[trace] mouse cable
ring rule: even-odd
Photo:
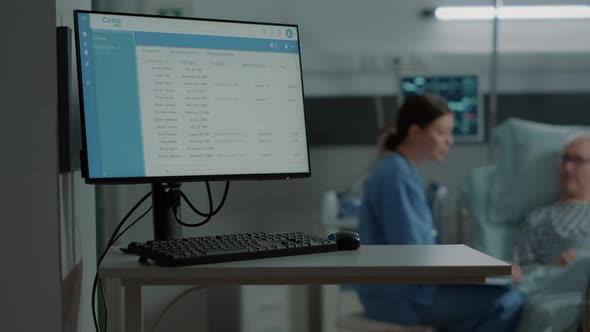
[[[105,249],[99,258],[97,262],[97,268],[94,279],[93,284],[91,302],[92,300],[92,310],[94,326],[96,331],[100,331],[98,320],[96,314],[96,296],[97,288],[99,281],[98,274],[98,270],[104,258],[108,252],[110,248],[115,242],[123,233],[118,234],[120,230],[124,224],[131,215],[144,201],[152,195],[151,191],[143,196],[129,211],[123,218],[118,225],[115,230],[112,234],[109,240]],[[151,206],[150,209],[137,218],[132,224],[134,224],[146,215],[151,209]],[[105,300],[103,292],[103,301]],[[126,227],[125,231],[129,229]],[[106,302],[105,307],[106,309]]]

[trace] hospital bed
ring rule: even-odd
[[[497,127],[493,136],[496,144],[494,164],[474,169],[467,178],[463,192],[463,199],[468,209],[472,225],[475,248],[500,259],[511,260],[514,242],[518,237],[520,228],[530,210],[536,207],[547,205],[557,200],[559,196],[559,179],[558,174],[561,149],[572,136],[581,132],[589,132],[589,127],[551,125],[512,118]],[[577,331],[582,320],[582,310],[587,302],[582,293],[568,293],[566,294],[549,294],[529,300],[528,305],[535,309],[523,316],[523,319],[539,322],[550,322],[552,332],[563,331]]]

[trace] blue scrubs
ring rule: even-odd
[[[435,326],[441,331],[510,331],[514,330],[521,311],[522,299],[519,293],[507,287],[482,285],[358,285],[357,290],[367,316],[375,319],[395,322],[408,325],[431,324]],[[424,189],[423,181],[415,166],[401,155],[396,153],[383,158],[367,181],[360,216],[359,233],[363,244],[412,244],[427,245],[436,243],[436,232]]]

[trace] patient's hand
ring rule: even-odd
[[[518,265],[515,263],[511,263],[511,269],[512,267],[511,274],[512,278],[514,281],[514,282],[518,283],[522,282],[524,276],[522,270],[519,265]]]
[[[570,249],[564,252],[553,261],[552,264],[557,265],[566,265],[572,261],[576,258],[576,252],[574,249]]]

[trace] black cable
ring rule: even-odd
[[[152,195],[151,191],[143,196],[130,210],[123,218],[120,222],[107,243],[107,246],[102,254],[98,260],[97,265],[97,269],[93,283],[92,295],[91,299],[92,303],[92,308],[93,320],[95,327],[95,331],[100,331],[98,320],[96,316],[96,304],[95,304],[98,281],[98,270],[102,262],[108,251],[118,237],[118,233],[126,221],[137,208],[148,198]],[[137,219],[134,223],[146,214],[144,213],[141,217]]]
[[[203,217],[209,217],[211,214],[213,209],[212,208],[212,197],[210,188],[209,183],[210,182],[206,181],[206,185],[209,203],[209,213],[205,213],[201,212],[192,204],[188,198],[182,191],[178,190],[180,194],[183,199],[195,213]]]
[[[109,249],[115,242],[116,244],[117,240],[139,221],[150,211],[152,210],[152,206],[151,206],[135,220],[129,225],[119,234],[117,236],[112,242],[112,243],[108,245]],[[105,331],[108,331],[107,326],[108,320],[107,316],[108,312],[107,302],[108,304],[102,282],[99,278],[98,284],[99,283],[101,290],[102,294],[102,298],[104,310],[104,323]]]
[[[178,208],[174,206],[172,208],[175,219],[178,223],[186,227],[198,227],[203,225],[210,221],[213,215],[212,213],[213,211],[213,205],[211,191],[210,186],[208,181],[206,181],[206,187],[209,200],[209,214],[206,215],[206,219],[198,223],[192,224],[183,222],[179,217],[178,214]],[[185,197],[185,201],[193,208],[193,212],[195,210],[191,203]],[[182,196],[182,191],[181,194]]]
[[[93,283],[92,298],[92,309],[93,319],[96,331],[100,331],[98,320],[96,316],[96,299],[97,285],[101,287],[102,298],[105,310],[105,321],[104,325],[106,331],[107,325],[107,304],[104,290],[102,282],[98,277],[98,269],[104,258],[113,244],[128,230],[132,227],[148,213],[153,208],[150,207],[120,233],[119,232],[125,222],[138,207],[148,198],[153,194],[149,192],[140,199],[129,211],[120,222],[111,236],[104,251],[97,262],[97,269]],[[208,215],[197,210],[185,194],[179,191],[181,196],[194,212],[207,218],[203,221],[195,224],[184,223],[178,216],[178,211],[176,207],[172,207],[176,221],[182,225],[188,227],[197,227],[206,224],[212,217],[220,211],[224,204],[228,194],[230,181],[226,181],[223,197],[217,208],[213,211],[213,203],[209,181],[206,181],[206,185],[209,204],[209,211]]]
[[[226,200],[228,193],[229,189],[230,181],[226,181],[226,183],[223,196],[221,202],[220,202],[218,207],[212,212],[212,216],[216,214],[220,211],[224,204]],[[210,214],[203,213],[197,210],[193,205],[185,194],[181,191],[180,190],[180,194],[183,199],[189,206],[194,212],[201,216],[206,217]],[[210,189],[208,189],[208,194],[209,200],[213,200],[210,193]],[[207,180],[206,182],[206,186],[209,186],[209,182]]]
[[[226,183],[223,196],[222,195],[222,199],[219,205],[215,211],[214,210],[213,215],[215,215],[220,211],[224,204],[226,200],[228,193],[229,189],[230,181],[226,181]]]
[[[130,228],[128,226],[124,231],[117,235],[124,223],[130,216],[139,206],[142,203],[151,195],[151,191],[143,197],[127,214],[121,221],[113,233],[104,251],[97,264],[97,270],[94,281],[93,286],[92,300],[93,312],[93,317],[95,325],[95,328],[99,331],[97,323],[95,304],[96,292],[97,280],[102,289],[102,283],[98,276],[98,268],[111,247],[116,241],[121,236]],[[133,225],[146,215],[149,210],[151,210],[151,206],[150,208],[134,221],[132,224]],[[107,315],[106,310],[106,300],[104,296],[104,290],[103,293],[103,302],[105,309],[105,320]],[[105,325],[105,331],[106,329],[106,323]]]
[[[95,296],[98,278],[98,272],[96,272],[95,277],[93,282],[92,297],[92,309],[93,319],[96,331],[100,331],[100,329],[97,320],[96,313],[95,300]],[[98,271],[98,267],[97,265],[97,269]]]
[[[132,227],[139,221],[149,212],[152,210],[152,206],[151,206],[141,215],[132,223],[128,226],[114,239],[113,243],[117,243],[115,242],[128,230]]]
[[[206,219],[198,223],[193,224],[182,221],[178,215],[178,211],[176,207],[172,208],[175,219],[178,223],[186,227],[197,227],[202,226],[209,222],[213,216],[219,212],[223,206],[226,200],[228,194],[230,181],[227,181],[226,183],[223,196],[221,201],[218,207],[213,211],[213,205],[211,191],[209,181],[205,181],[206,185],[209,202],[209,214],[206,214],[199,211],[194,207],[188,198],[184,193],[180,192],[180,195],[193,211],[202,216],[206,217]]]
[[[102,298],[104,310],[104,327],[105,331],[108,331],[108,326],[107,328],[108,320],[108,314],[107,301],[105,291],[103,285],[102,280],[99,279],[99,284],[101,291]]]
[[[187,223],[182,221],[178,215],[178,212],[176,208],[173,208],[173,213],[176,221],[180,224],[186,227],[197,227],[202,226],[209,222],[211,220],[212,216],[213,215],[210,215],[204,220],[198,223],[193,224]]]

